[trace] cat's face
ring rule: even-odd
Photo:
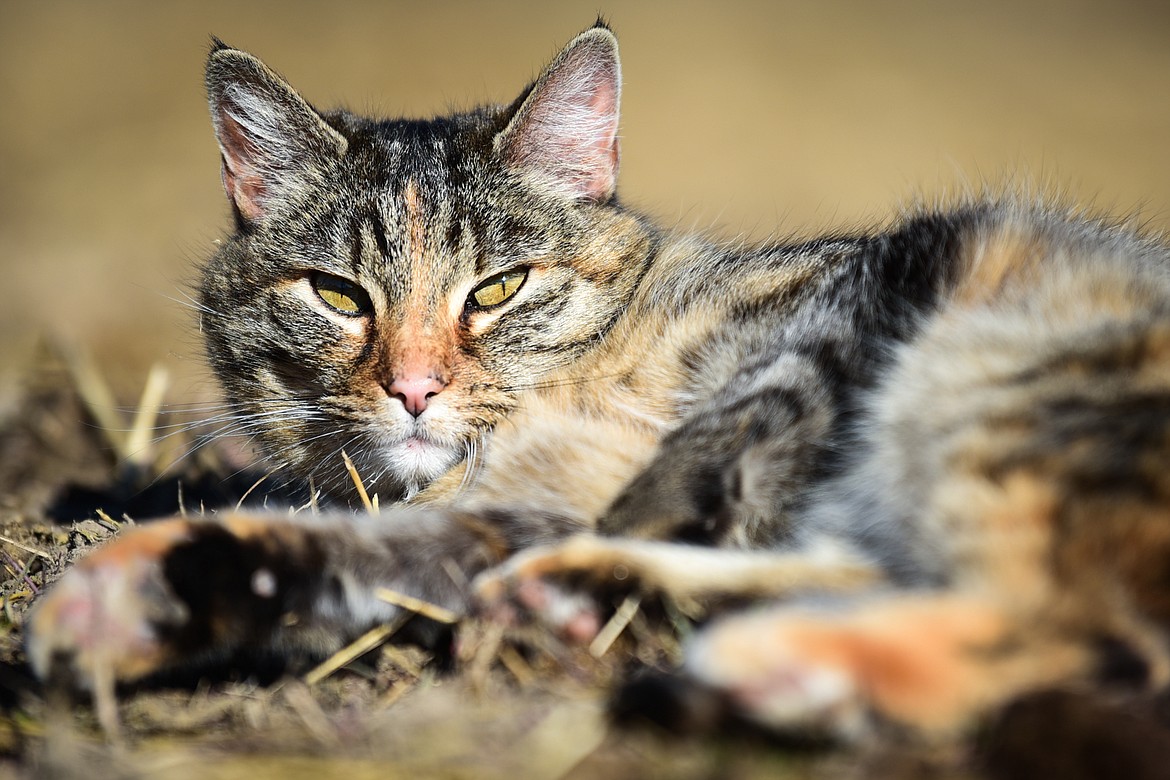
[[[600,339],[627,301],[648,253],[649,237],[640,223],[613,204],[619,80],[615,44],[609,31],[595,28],[576,38],[515,105],[431,121],[376,122],[343,113],[320,115],[254,57],[225,47],[211,53],[207,84],[224,162],[223,180],[236,214],[238,230],[209,263],[202,282],[203,327],[213,365],[246,432],[255,433],[271,457],[335,494],[351,488],[340,453],[348,452],[368,486],[390,499],[411,494],[464,459],[517,403],[517,395],[571,363]]]

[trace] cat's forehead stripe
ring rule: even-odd
[[[412,178],[407,181],[403,191],[404,215],[403,235],[406,242],[406,255],[414,271],[419,272],[423,271],[423,266],[426,235],[424,219],[421,208],[419,190],[416,180]]]

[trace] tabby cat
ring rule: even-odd
[[[927,732],[961,728],[1018,693],[1055,685],[1105,685],[1120,652],[1142,687],[1164,686],[1170,677],[1170,248],[1127,227],[1012,197],[909,212],[888,229],[743,249],[659,228],[616,198],[620,72],[616,38],[602,23],[576,37],[513,103],[427,120],[373,120],[342,111],[320,113],[254,56],[215,42],[205,77],[236,229],[204,269],[202,330],[225,395],[273,460],[343,503],[355,497],[343,450],[384,507],[378,516],[336,511],[313,517],[222,513],[215,519],[157,521],[122,536],[75,567],[42,600],[29,626],[28,655],[39,674],[70,671],[81,685],[130,678],[251,647],[292,655],[320,655],[399,610],[372,595],[382,585],[463,613],[526,614],[583,639],[595,633],[601,609],[569,587],[625,588],[682,598],[765,597],[773,607],[728,615],[699,634],[679,675],[715,690],[744,715],[775,729],[818,729],[849,736],[881,721]]]

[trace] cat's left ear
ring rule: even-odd
[[[578,201],[601,203],[609,200],[615,192],[619,157],[618,128],[621,78],[617,39],[608,28],[600,24],[583,33],[567,45],[527,92],[506,128],[494,140],[495,150],[509,167],[520,171],[557,193]]]

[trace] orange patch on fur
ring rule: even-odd
[[[848,623],[805,623],[786,626],[784,640],[791,650],[805,659],[849,669],[859,688],[879,711],[898,720],[933,727],[949,727],[961,719],[980,696],[978,665],[971,662],[1004,637],[1005,625],[1002,617],[981,603],[946,599],[922,602],[909,600],[862,612]]]
[[[245,514],[232,513],[220,515],[219,522],[235,536],[242,539],[246,539],[269,534],[275,529],[279,530],[280,526],[274,523],[271,518],[266,519],[262,517]]]
[[[298,525],[284,522],[280,519],[262,516],[252,516],[245,514],[229,514],[220,518],[220,524],[234,536],[242,540],[256,540],[269,548],[278,548],[284,550],[287,555],[292,555],[303,551],[306,545],[306,529]]]
[[[105,545],[86,557],[81,565],[92,566],[118,565],[144,558],[160,558],[176,545],[189,539],[192,527],[190,522],[180,519],[171,519],[136,526],[132,531],[119,535],[115,541]]]
[[[1018,228],[1006,227],[985,238],[978,239],[965,253],[965,273],[954,294],[955,302],[971,305],[987,302],[999,296],[1010,283],[1035,269],[1040,261],[1051,253],[1051,249],[1043,238],[1033,233],[1029,234]]]

